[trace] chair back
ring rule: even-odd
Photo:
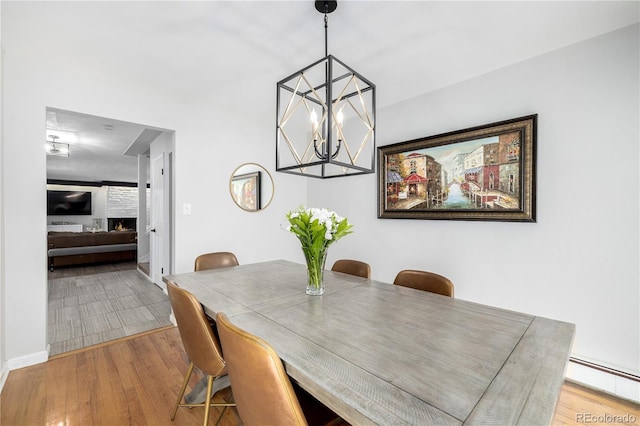
[[[307,422],[299,401],[281,361],[274,349],[264,340],[243,330],[231,323],[225,313],[217,313],[216,322],[227,364],[229,376],[238,412],[244,424],[248,426],[257,425],[306,425]]]
[[[417,270],[402,270],[397,275],[393,284],[408,287],[443,295],[450,297],[454,297],[454,284],[447,278],[432,272]]]
[[[332,267],[332,271],[340,272],[369,279],[371,276],[371,269],[369,264],[360,261],[348,259],[342,259],[336,261]]]
[[[200,255],[196,258],[194,267],[194,271],[199,271],[219,268],[240,265],[234,253],[228,252],[215,252]]]
[[[216,377],[226,374],[226,365],[222,355],[221,347],[206,318],[202,307],[194,295],[187,291],[178,287],[175,283],[168,281],[167,286],[168,294],[184,348],[190,361],[203,372],[211,376]]]

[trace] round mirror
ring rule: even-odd
[[[258,211],[267,207],[273,198],[274,188],[272,176],[265,168],[256,163],[245,163],[236,168],[231,176],[229,187],[231,196],[234,202],[241,208],[246,211]]]

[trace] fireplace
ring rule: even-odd
[[[108,231],[123,231],[127,230],[132,231],[136,231],[137,227],[137,218],[108,218]]]

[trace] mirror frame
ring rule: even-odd
[[[273,177],[265,167],[258,163],[252,162],[247,162],[241,164],[234,169],[229,180],[229,190],[231,198],[236,205],[243,210],[249,212],[259,212],[267,208],[271,203],[273,199],[275,188]],[[257,201],[257,208],[255,209],[248,208],[240,203],[236,198],[234,190],[234,181],[239,179],[242,179],[248,182],[253,181],[257,186],[256,194],[258,198]],[[266,202],[262,202],[262,197],[267,193],[263,189],[270,184],[271,186],[270,197]],[[245,172],[239,173],[242,168],[246,168],[248,166],[254,166],[254,170],[249,170]],[[263,174],[259,172],[264,172],[264,176]]]

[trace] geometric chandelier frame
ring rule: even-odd
[[[375,173],[375,151],[376,89],[374,84],[340,60],[327,53],[327,14],[336,9],[336,2],[316,1],[316,9],[325,14],[325,57],[290,75],[277,83],[276,116],[276,171],[318,178],[330,178],[371,173]]]

